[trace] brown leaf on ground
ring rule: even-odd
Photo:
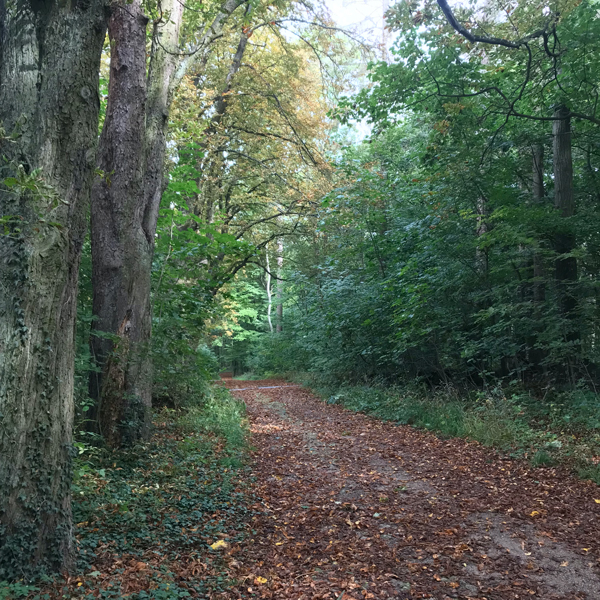
[[[304,600],[333,600],[405,598],[514,600],[528,598],[575,600],[600,598],[600,509],[593,499],[598,496],[597,485],[577,480],[561,469],[532,470],[526,462],[505,459],[479,444],[458,439],[442,440],[430,433],[384,422],[326,404],[306,390],[279,380],[249,382],[226,380],[227,387],[246,402],[253,434],[255,491],[263,501],[252,523],[253,532],[229,565],[229,576],[240,583],[219,598],[262,598]]]

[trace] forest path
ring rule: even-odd
[[[225,385],[246,402],[251,426],[258,513],[251,525],[255,532],[241,548],[231,549],[228,558],[230,574],[242,582],[224,597],[229,598],[273,598],[355,600],[366,598],[503,599],[600,599],[600,502],[600,489],[592,483],[579,481],[560,469],[531,469],[525,461],[506,460],[479,444],[456,439],[443,440],[429,433],[387,423],[322,402],[307,390],[279,380],[255,381],[225,380]]]

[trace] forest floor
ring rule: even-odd
[[[561,468],[534,469],[525,461],[509,460],[482,445],[460,439],[441,439],[428,432],[384,422],[322,402],[307,390],[282,380],[250,381],[225,380],[225,385],[246,403],[252,432],[254,491],[258,499],[251,534],[245,541],[223,547],[224,563],[236,586],[218,598],[328,599],[339,600],[410,598],[501,600],[508,599],[600,599],[600,488],[591,482],[580,481]]]

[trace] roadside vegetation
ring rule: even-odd
[[[240,319],[229,341],[229,357],[239,373],[286,374],[306,382],[324,398],[379,417],[438,431],[444,435],[467,437],[524,458],[541,467],[565,462],[577,473],[598,483],[600,406],[598,324],[600,188],[598,178],[600,137],[593,99],[600,83],[591,73],[600,58],[600,19],[594,2],[563,3],[560,16],[540,15],[525,1],[498,8],[499,13],[455,9],[441,2],[398,4],[388,13],[388,23],[397,35],[389,60],[369,64],[370,86],[339,103],[333,114],[344,124],[360,118],[371,124],[371,134],[361,143],[342,140],[334,156],[335,184],[312,216],[313,230],[287,243],[278,276],[277,321],[280,331],[265,331],[270,296],[245,297],[237,311],[258,315],[252,322]],[[247,271],[237,286],[266,285],[260,271]],[[271,265],[279,256],[273,247]]]

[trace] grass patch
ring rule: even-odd
[[[594,482],[598,485],[600,485],[600,465],[596,464],[590,464],[584,463],[579,466],[578,471],[578,475],[583,479],[588,479]]]
[[[245,381],[252,381],[264,379],[264,377],[260,375],[257,375],[251,372],[250,372],[240,375],[236,376],[233,378],[234,380]]]
[[[548,451],[544,450],[539,450],[530,458],[530,464],[534,467],[551,467],[556,465],[557,461],[555,457],[551,455]]]
[[[178,427],[184,432],[189,433],[211,434],[220,438],[225,441],[225,449],[228,453],[238,454],[245,448],[247,441],[247,426],[244,403],[238,399],[234,398],[227,389],[216,385],[211,396],[204,406],[193,407],[183,413],[177,420]]]

